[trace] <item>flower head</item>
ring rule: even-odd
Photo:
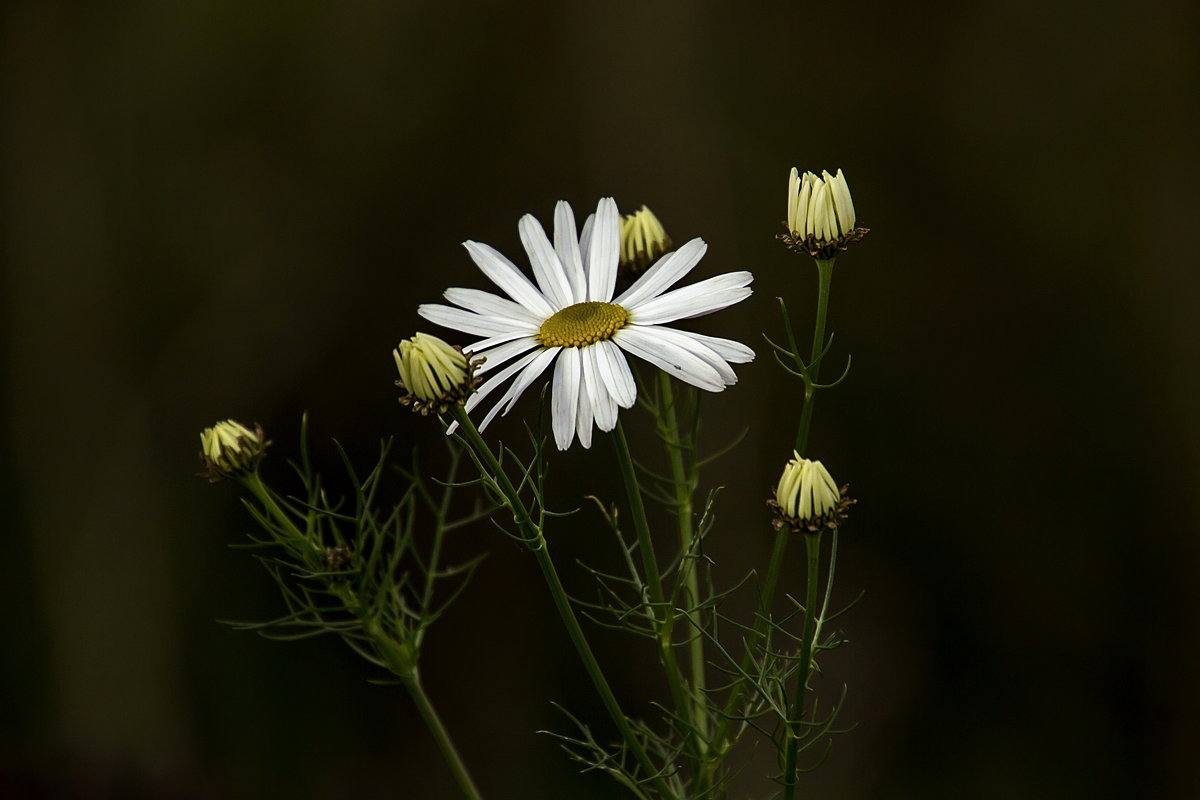
[[[775,525],[777,529],[787,526],[794,531],[818,532],[823,529],[836,527],[845,517],[845,512],[854,501],[844,496],[846,487],[839,489],[827,470],[820,461],[812,461],[801,457],[795,452],[794,457],[785,466],[775,491],[774,498],[769,504],[777,513]]]
[[[400,377],[395,384],[407,390],[407,394],[400,398],[400,402],[423,414],[433,411],[443,413],[453,403],[462,403],[470,394],[479,380],[473,378],[473,372],[480,362],[472,359],[457,346],[452,346],[438,337],[418,332],[413,338],[400,342],[393,354]]]
[[[517,226],[532,267],[536,286],[515,265],[491,247],[471,241],[463,243],[473,261],[509,298],[473,289],[451,288],[443,296],[458,307],[436,304],[420,305],[419,314],[438,325],[484,337],[468,348],[488,360],[479,373],[496,370],[466,402],[468,412],[511,377],[512,384],[479,425],[484,429],[499,412],[507,413],[528,387],[554,363],[551,409],[555,440],[559,449],[567,449],[577,435],[584,447],[590,447],[593,424],[605,432],[615,428],[619,408],[630,408],[636,400],[636,388],[626,353],[642,358],[687,383],[715,393],[738,380],[730,364],[752,361],[753,351],[738,342],[666,327],[662,323],[704,315],[748,298],[753,275],[746,271],[723,274],[685,287],[667,291],[695,267],[707,246],[697,238],[661,258],[630,287],[614,299],[621,244],[620,220],[614,200],[604,198],[577,237],[574,213],[565,200],[556,204],[553,245],[537,219],[526,214]]]
[[[620,237],[621,241],[620,270],[635,277],[643,272],[655,261],[671,249],[672,242],[659,220],[647,206],[643,205],[637,212],[623,216],[621,220]]]
[[[261,459],[267,445],[262,427],[258,425],[252,430],[233,420],[226,420],[204,430],[200,435],[201,445],[200,457],[205,469],[199,474],[213,482],[222,478],[237,477],[253,470]]]
[[[808,171],[801,176],[793,166],[789,176],[787,226],[788,234],[784,237],[788,244],[817,258],[832,258],[836,251],[846,249],[850,243],[866,235],[869,229],[856,227],[856,216],[848,185],[840,168],[835,176],[826,171],[819,177]]]

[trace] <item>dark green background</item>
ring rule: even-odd
[[[678,241],[702,235],[711,247],[696,277],[747,267],[757,275],[751,300],[695,326],[759,346],[739,385],[706,405],[713,447],[750,420],[749,440],[705,476],[727,488],[710,551],[731,576],[765,560],[770,536],[762,503],[788,453],[796,389],[763,354],[758,331],[778,331],[773,297],[785,294],[801,320],[810,315],[815,270],[777,245],[788,167],[845,169],[868,239],[837,263],[831,321],[838,356],[855,354],[851,379],[818,406],[812,452],[862,499],[844,538],[839,595],[868,594],[845,622],[852,645],[826,661],[825,691],[850,684],[845,719],[859,724],[806,785],[815,798],[1189,798],[1200,796],[1194,753],[1200,740],[1197,366],[1198,15],[1185,0],[1087,4],[1001,0],[927,4],[436,3],[16,2],[6,5],[0,55],[3,142],[2,486],[4,549],[0,795],[7,797],[455,797],[411,705],[333,640],[281,645],[217,625],[216,618],[267,618],[280,610],[271,585],[244,553],[228,550],[250,527],[232,488],[194,479],[198,430],[227,415],[268,425],[277,463],[294,454],[299,413],[308,408],[317,440],[337,436],[364,459],[382,435],[436,447],[437,433],[396,406],[390,348],[420,325],[414,309],[449,285],[486,286],[458,243],[477,238],[522,261],[514,223],[526,211],[548,221],[555,201],[567,197],[581,213],[609,193],[627,210],[648,202]],[[478,580],[428,642],[427,679],[489,798],[615,797],[609,783],[578,776],[540,729],[565,727],[549,700],[600,716],[526,554],[481,526],[462,545],[492,552]],[[555,461],[558,493],[614,492],[612,450],[606,439]],[[616,682],[641,714],[659,690],[640,645],[599,637]],[[561,563],[600,556],[608,544],[590,513],[551,531]],[[502,420],[495,433],[515,437],[516,420]]]

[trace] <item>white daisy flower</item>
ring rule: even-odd
[[[443,296],[458,307],[426,303],[417,309],[423,317],[446,328],[486,337],[463,349],[486,359],[477,374],[495,371],[465,403],[468,413],[512,377],[512,384],[479,424],[482,431],[498,413],[508,413],[525,390],[555,362],[551,410],[555,441],[560,450],[568,449],[576,435],[585,448],[591,445],[593,423],[604,432],[616,427],[618,409],[633,406],[637,391],[626,353],[642,358],[682,381],[715,393],[738,381],[730,364],[751,362],[755,353],[740,342],[664,327],[663,323],[704,315],[748,298],[753,277],[748,270],[724,274],[681,288],[667,291],[696,266],[708,247],[698,238],[663,256],[619,297],[613,298],[620,252],[620,218],[613,198],[603,198],[577,238],[573,211],[565,200],[556,204],[553,246],[535,217],[524,215],[517,228],[533,269],[536,286],[511,262],[490,246],[472,241],[463,243],[475,264],[512,299],[474,289],[449,288]]]

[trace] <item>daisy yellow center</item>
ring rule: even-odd
[[[612,338],[615,333],[629,323],[629,314],[622,306],[611,303],[593,301],[574,304],[561,309],[543,322],[536,336],[536,341],[544,347],[586,347]]]

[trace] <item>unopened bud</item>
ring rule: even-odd
[[[254,470],[261,459],[268,444],[261,426],[256,424],[254,431],[233,420],[225,420],[201,432],[201,459],[205,469],[199,474],[213,482],[223,478],[237,477]]]
[[[802,175],[793,167],[789,175],[787,218],[787,235],[780,235],[791,247],[807,253],[815,258],[833,258],[837,251],[848,249],[848,245],[864,237],[869,229],[856,227],[856,215],[847,182],[841,168],[834,176],[825,170],[820,177],[809,171]]]
[[[768,503],[776,511],[776,530],[786,526],[795,532],[803,531],[817,533],[826,528],[834,528],[845,519],[848,508],[854,501],[846,497],[846,485],[840,489],[821,462],[808,460],[794,453],[794,458],[785,466],[775,491],[774,499]]]
[[[395,384],[408,392],[399,401],[424,415],[433,412],[444,413],[451,404],[463,402],[473,392],[478,380],[474,378],[474,371],[483,360],[473,360],[457,346],[452,346],[438,337],[418,332],[413,338],[401,342],[393,352],[400,378]]]
[[[644,205],[637,212],[622,216],[620,231],[621,244],[620,255],[620,271],[627,274],[630,278],[635,278],[671,249],[672,242],[661,223],[649,208]]]

